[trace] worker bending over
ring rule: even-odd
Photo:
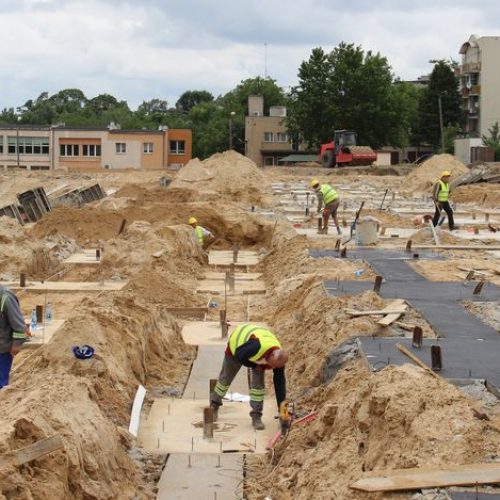
[[[262,417],[265,388],[265,370],[272,369],[274,386],[278,408],[280,404],[286,397],[286,382],[284,366],[288,360],[288,354],[283,350],[277,337],[269,329],[253,324],[241,324],[235,328],[231,335],[226,349],[222,367],[215,387],[210,396],[211,405],[214,415],[214,420],[217,420],[218,411],[223,399],[235,377],[243,365],[252,369],[250,396],[251,416],[254,429],[261,430],[265,428]]]
[[[451,175],[450,171],[443,171],[440,180],[434,185],[433,192],[433,198],[435,206],[435,213],[433,219],[433,225],[437,227],[442,211],[444,210],[448,217],[448,223],[450,231],[455,230],[453,212],[449,202],[450,188],[449,183]]]
[[[318,202],[317,211],[319,214],[322,210],[323,227],[322,232],[327,235],[328,227],[328,221],[331,214],[339,235],[343,233],[338,222],[337,213],[340,201],[338,193],[333,187],[328,184],[321,184],[315,179],[311,181],[310,185],[316,192]],[[324,208],[322,209],[323,204]]]
[[[14,356],[19,352],[21,346],[26,339],[26,326],[23,315],[20,310],[18,299],[12,291],[0,285],[0,388],[8,385],[11,368]]]
[[[188,221],[189,225],[191,225],[194,229],[195,239],[197,243],[201,248],[205,248],[212,243],[215,239],[214,234],[204,227],[198,225],[198,220],[194,217],[190,217]]]

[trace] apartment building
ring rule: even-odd
[[[488,135],[488,131],[496,122],[500,122],[500,94],[498,90],[500,86],[500,37],[491,36],[477,37],[473,34],[467,41],[463,43],[459,51],[462,59],[460,65],[456,68],[455,73],[459,80],[459,89],[462,96],[462,108],[466,115],[465,133],[471,138],[480,138],[484,135]]]
[[[248,116],[245,117],[245,155],[252,160],[260,167],[277,165],[279,160],[289,155],[293,152],[305,152],[305,145],[299,145],[295,148],[288,135],[284,121],[286,117],[286,107],[282,106],[278,106],[270,107],[269,116],[264,116],[264,101],[263,96],[257,95],[251,95],[248,99]]]
[[[164,127],[159,130],[120,130],[112,126],[105,128],[94,127],[84,128],[59,126],[55,127],[42,127],[23,125],[0,125],[0,169],[17,168],[32,170],[42,170],[63,169],[75,171],[82,170],[121,169],[157,169],[182,166],[190,160],[192,155],[192,135],[190,129],[171,129]]]

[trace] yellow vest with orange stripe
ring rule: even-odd
[[[248,341],[253,336],[257,338],[260,343],[259,351],[248,360],[254,363],[259,363],[259,361],[269,349],[275,347],[281,349],[281,344],[275,335],[268,329],[252,324],[242,324],[237,327],[230,336],[229,343],[229,348],[232,354],[235,355],[237,349]]]

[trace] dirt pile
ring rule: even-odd
[[[4,452],[21,447],[46,436],[61,434],[65,448],[21,468],[7,467],[0,470],[0,481],[4,495],[17,498],[127,498],[135,495],[139,498],[154,498],[153,494],[145,485],[141,469],[127,453],[133,448],[133,441],[127,431],[131,402],[139,384],[168,384],[180,391],[193,354],[193,349],[184,345],[173,319],[154,305],[143,300],[132,292],[85,300],[50,343],[38,349],[36,356],[28,357],[23,353],[15,363],[13,384],[1,391],[2,411],[0,418],[0,451]],[[96,349],[93,359],[82,361],[74,357],[70,347],[89,343]]]
[[[493,184],[473,184],[475,185],[460,186],[453,190],[451,196],[453,200],[458,203],[466,203],[485,208],[498,208],[500,205],[500,189]]]
[[[484,461],[498,454],[498,434],[482,421],[473,417],[470,401],[453,386],[424,374],[420,368],[410,365],[399,367],[390,366],[377,373],[370,372],[359,362],[349,364],[339,372],[334,383],[318,388],[304,402],[305,407],[319,410],[319,416],[314,423],[293,427],[284,447],[278,447],[273,461],[262,464],[263,459],[254,458],[250,467],[248,495],[251,500],[264,497],[300,500],[310,499],[312,490],[316,498],[337,498],[357,500],[383,497],[382,495],[366,494],[349,488],[350,484],[363,476],[364,471],[423,466],[430,467],[448,464],[462,464]]]
[[[248,202],[259,203],[262,199],[267,182],[265,176],[251,160],[233,151],[227,151],[223,153],[218,153],[203,161],[196,159],[192,160],[181,169],[176,178],[171,184],[172,188],[187,188],[195,189],[200,193],[214,192],[225,197],[242,202]]]
[[[453,156],[448,154],[435,155],[423,163],[410,173],[406,177],[401,186],[401,190],[407,194],[411,194],[417,192],[427,192],[431,195],[432,187],[440,178],[442,171],[447,170],[451,172],[452,176],[457,176],[469,171],[466,166]]]

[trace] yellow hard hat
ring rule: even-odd
[[[446,170],[441,173],[441,177],[451,176],[451,172]]]
[[[315,179],[314,179],[310,181],[310,186],[314,188],[314,187],[319,185],[319,181]]]
[[[195,224],[197,223],[197,219],[194,217],[190,217],[188,221],[188,224]]]

